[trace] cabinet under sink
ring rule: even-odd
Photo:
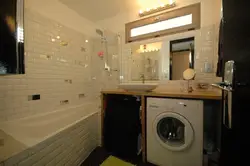
[[[141,140],[140,142],[141,134],[141,126],[140,113],[141,101],[140,97],[121,95],[108,95],[106,99],[105,106],[106,104],[103,126],[103,143],[106,150],[113,155],[126,159],[132,159],[137,158],[140,152]]]

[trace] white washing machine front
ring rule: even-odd
[[[162,113],[156,117],[152,126],[153,128],[153,132],[157,140],[161,145],[162,146],[170,151],[181,151],[185,150],[191,146],[194,140],[194,132],[193,128],[191,124],[186,118],[179,114],[174,112],[166,112]]]
[[[203,148],[203,103],[200,101],[177,99],[155,98],[147,98],[146,122],[147,130],[146,136],[147,146],[147,161],[153,164],[161,166],[202,166]]]

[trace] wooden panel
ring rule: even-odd
[[[189,56],[191,52],[189,51],[185,51],[181,52],[178,52],[172,53],[171,58],[172,56],[172,80],[182,80],[183,78],[183,72],[187,69],[189,68]]]
[[[106,107],[107,105],[106,106],[107,100],[106,102],[107,99],[106,94],[102,94],[101,97],[101,146],[104,147],[104,120]]]
[[[200,27],[200,3],[196,4],[185,7],[168,12],[154,16],[136,21],[128,23],[125,25],[126,31],[126,43],[136,41],[142,40],[150,38],[158,37],[167,35],[186,31],[194,29],[199,29]],[[165,30],[147,34],[134,37],[131,37],[131,29],[159,22],[178,17],[188,15],[192,13],[192,24],[179,27]]]
[[[158,92],[160,91],[146,92],[139,92],[127,91],[120,89],[115,89],[111,90],[105,90],[100,93],[107,94],[113,94],[130,95],[144,96],[151,97],[166,97],[175,98],[200,99],[220,100],[222,99],[222,95],[221,92],[209,91],[194,91],[190,93],[178,91],[165,91]]]
[[[102,130],[102,146],[104,146],[103,132],[104,126],[104,121],[106,106],[107,94],[111,94],[128,95],[132,95],[141,96],[141,115],[142,135],[142,145],[141,143],[142,149],[142,158],[145,163],[147,161],[146,144],[146,97],[162,97],[181,98],[201,99],[219,100],[220,101],[222,97],[220,93],[212,91],[202,92],[195,91],[191,93],[179,92],[155,92],[157,91],[151,92],[137,92],[125,91],[121,89],[115,89],[113,90],[105,90],[101,92],[102,94],[101,100],[102,102],[101,118]]]
[[[146,162],[146,101],[145,96],[142,96],[141,99],[141,105],[142,109],[141,113],[141,117],[142,133],[142,154],[143,162]]]

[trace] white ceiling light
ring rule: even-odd
[[[188,15],[182,16],[174,18],[159,22],[143,26],[131,29],[131,37],[134,37],[147,34],[156,32],[169,29],[175,28],[187,25],[192,24],[192,14],[190,14]]]
[[[171,4],[175,3],[175,0],[169,0],[169,4]]]

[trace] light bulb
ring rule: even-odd
[[[149,9],[148,7],[146,10],[147,12],[151,10]]]
[[[55,42],[55,39],[53,38],[50,40],[53,42]]]
[[[142,14],[143,12],[143,10],[140,10],[139,13]]]
[[[84,41],[87,43],[90,41],[86,40]]]
[[[57,39],[60,39],[60,36],[57,36]]]
[[[164,7],[165,5],[166,4],[161,4],[161,7]]]
[[[169,4],[172,5],[174,2],[174,0],[169,0]]]

